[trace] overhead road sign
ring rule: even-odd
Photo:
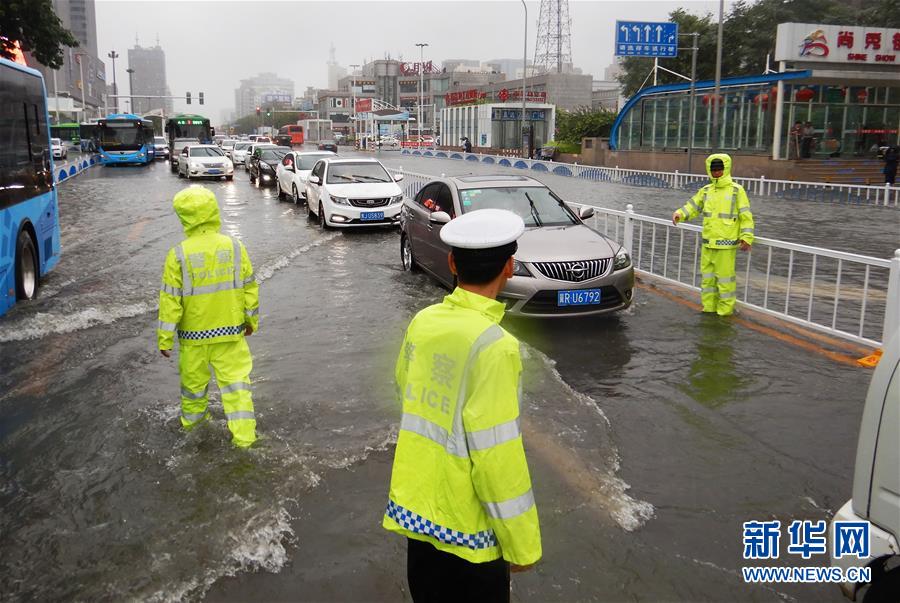
[[[678,43],[678,24],[670,22],[646,22],[616,21],[616,33],[615,56],[661,57],[677,57]]]

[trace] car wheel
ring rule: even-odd
[[[276,183],[278,200],[281,201],[285,200],[286,196],[281,187],[280,182],[281,181],[276,180]]]
[[[321,200],[318,206],[318,222],[320,229],[325,230],[329,228]]]
[[[177,172],[178,178],[184,178],[184,176],[179,168]]]
[[[295,184],[292,188],[292,195],[293,201],[295,205],[299,205],[300,201],[300,198],[298,190]]]
[[[228,175],[230,176],[226,176],[225,179],[227,181],[232,181],[233,179],[233,175]]]
[[[38,272],[37,253],[32,238],[27,231],[23,230],[19,233],[16,245],[16,270],[15,275],[16,281],[16,299],[21,300],[30,300],[36,296],[38,285]]]
[[[401,237],[401,259],[403,270],[406,272],[414,272],[418,271],[418,266],[413,255],[408,236],[404,234]]]

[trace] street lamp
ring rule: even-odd
[[[118,93],[116,79],[115,60],[120,56],[115,50],[111,50],[107,55],[112,61],[113,86],[115,109],[114,108],[115,113],[119,113],[118,97]]]
[[[129,67],[130,68],[125,69],[129,76],[129,90],[130,108],[133,114],[134,112],[134,108],[133,85],[133,74],[135,70]]]
[[[424,100],[423,101],[424,93],[424,61],[423,57],[424,53],[424,47],[429,46],[429,43],[416,43],[415,45],[420,48],[420,65],[419,63],[420,79],[419,108],[417,115],[418,134],[421,138],[422,134],[422,125],[424,122],[422,115]]]
[[[526,107],[526,89],[527,67],[527,21],[528,21],[527,6],[525,0],[521,0],[525,12],[524,33],[523,64],[522,93],[522,124],[521,128],[522,136],[522,142],[521,146],[523,150],[523,156],[527,155],[528,151],[525,147],[525,129]]]

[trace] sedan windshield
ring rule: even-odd
[[[276,161],[282,159],[286,155],[287,151],[280,150],[276,149],[268,149],[261,151],[260,160],[265,161]]]
[[[234,145],[234,150],[245,150],[249,148],[252,143],[248,142],[239,142]]]
[[[297,156],[297,163],[298,161],[297,170],[312,170],[318,160],[328,157],[333,157],[333,153],[320,153],[322,154],[300,155]]]
[[[378,163],[367,162],[365,163],[341,163],[331,164],[328,171],[327,182],[331,184],[353,183],[376,182],[391,182],[392,178],[387,173],[383,167]]]
[[[577,224],[577,219],[558,197],[553,194],[549,189],[537,187],[511,187],[507,188],[492,188],[459,190],[462,213],[488,208],[502,209],[512,211],[521,217],[527,227],[542,226],[561,226]]]
[[[199,147],[190,149],[190,155],[193,157],[219,157],[223,156],[222,152],[218,148],[208,147]]]

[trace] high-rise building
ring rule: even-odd
[[[85,120],[103,115],[107,105],[107,88],[105,64],[98,56],[94,0],[52,0],[53,9],[64,27],[73,33],[80,45],[73,48],[63,48],[63,65],[56,71],[39,64],[30,54],[25,56],[28,64],[43,73],[48,91],[48,107],[53,121]]]
[[[128,66],[135,71],[131,76],[130,80],[132,88],[129,94],[134,95],[132,113],[143,114],[156,110],[164,110],[167,115],[172,113],[172,99],[150,98],[138,98],[142,96],[169,96],[170,92],[167,84],[165,54],[162,48],[158,44],[154,47],[142,47],[136,43],[134,48],[128,49]]]
[[[332,90],[337,89],[339,80],[347,75],[347,69],[338,64],[335,59],[335,49],[332,43],[330,50],[330,57],[327,64],[328,74],[328,88]]]
[[[256,107],[264,105],[271,106],[290,106],[294,98],[294,81],[282,78],[273,73],[262,73],[254,77],[242,80],[239,87],[235,91],[235,105],[237,117],[242,117],[254,113]]]

